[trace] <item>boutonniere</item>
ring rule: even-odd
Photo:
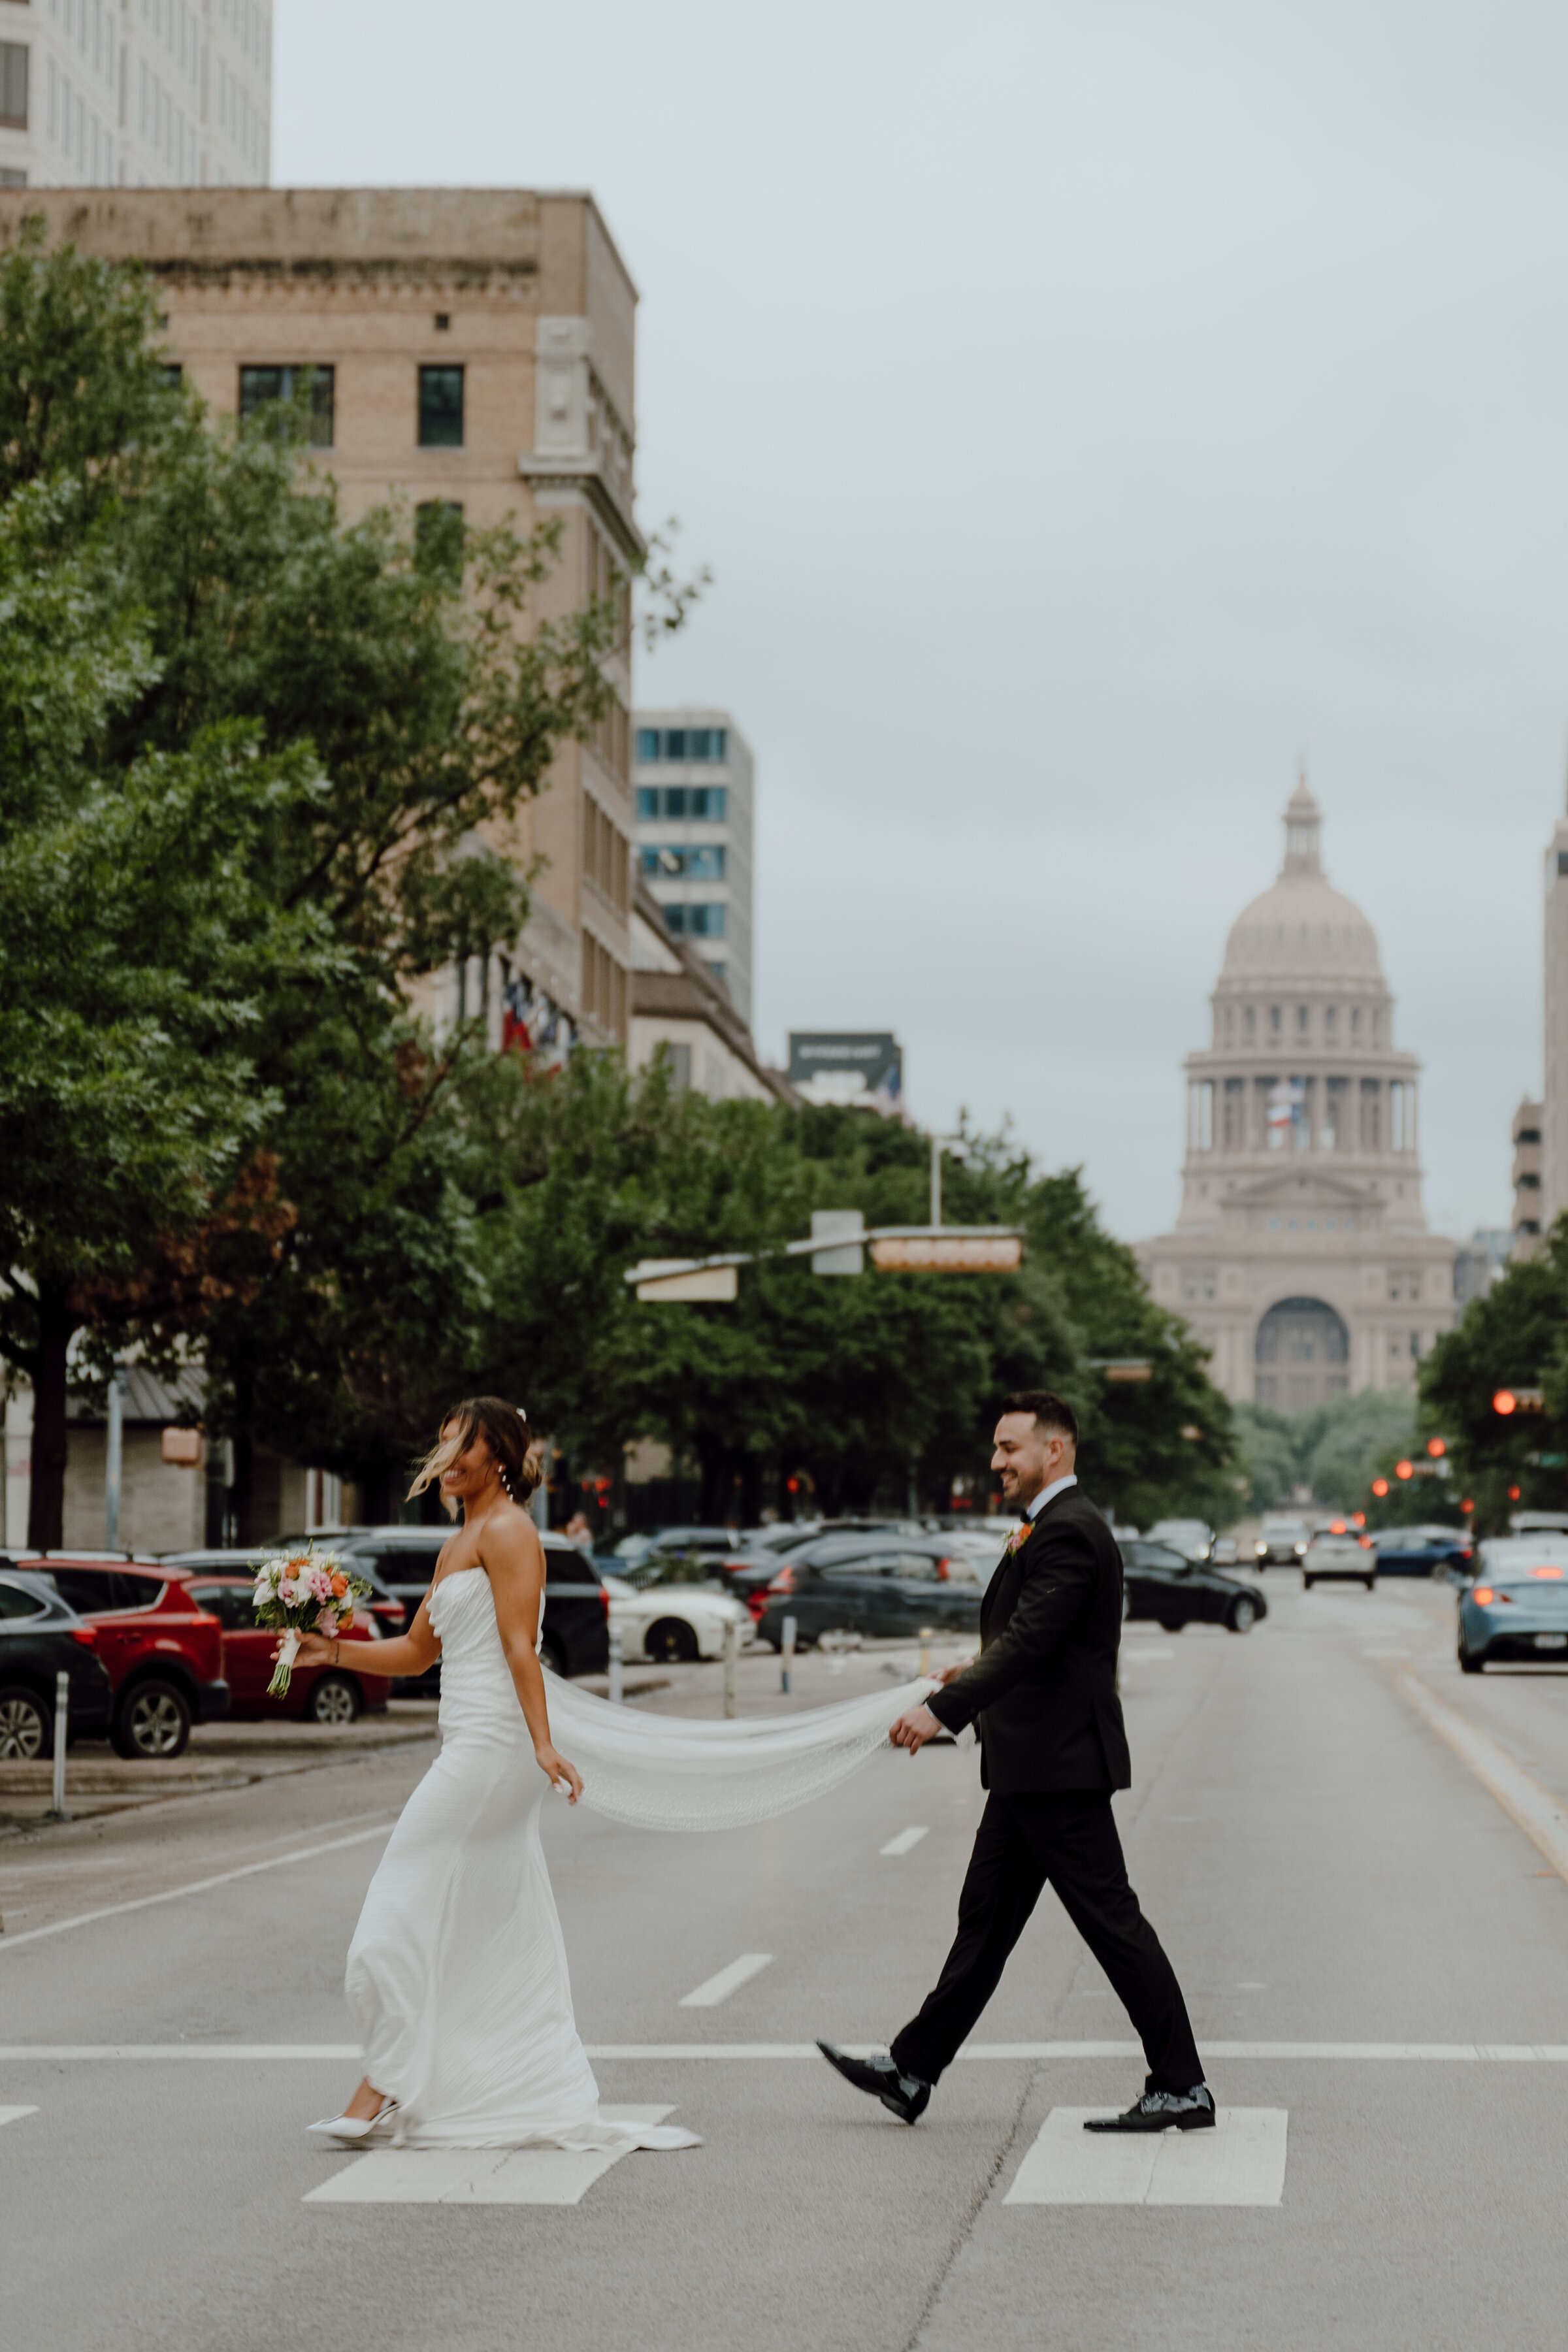
[[[1006,1549],[1009,1555],[1016,1553],[1034,1532],[1035,1522],[1026,1517],[1008,1538]]]

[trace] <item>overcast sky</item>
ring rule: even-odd
[[[645,528],[673,513],[716,584],[683,641],[640,663],[639,703],[702,698],[732,710],[760,764],[757,1036],[774,1056],[789,1027],[893,1027],[905,1043],[908,1103],[921,1122],[1004,1121],[1048,1165],[1077,1164],[1124,1238],[1166,1229],[1177,1205],[1184,1053],[1207,1041],[1208,1002],[1230,921],[1279,866],[1282,808],[1302,755],[1324,810],[1327,871],[1372,917],[1397,1001],[1396,1040],[1422,1055],[1427,1209],[1444,1231],[1508,1222],[1510,1112],[1540,1083],[1540,853],[1563,802],[1568,701],[1568,11],[1548,0],[660,0],[546,8],[502,0],[278,0],[275,180],[591,187],[639,287],[638,505]]]

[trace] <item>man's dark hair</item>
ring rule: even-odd
[[[1045,1390],[1027,1390],[1009,1394],[1004,1399],[1000,1409],[1002,1414],[1030,1413],[1037,1425],[1048,1433],[1063,1435],[1076,1447],[1079,1441],[1079,1426],[1073,1409],[1057,1393]]]

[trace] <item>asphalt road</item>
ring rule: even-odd
[[[957,2352],[1115,2347],[1533,2347],[1559,2338],[1568,2050],[1568,1834],[1528,1836],[1441,1727],[1456,1720],[1482,1733],[1498,1774],[1568,1800],[1568,1672],[1457,1675],[1449,1593],[1413,1584],[1305,1596],[1275,1575],[1269,1620],[1250,1637],[1130,1628],[1123,1675],[1136,1784],[1117,1804],[1136,1886],[1179,1968],[1221,2108],[1287,2134],[1279,2202],[1191,2202],[1006,2201],[1052,2110],[1124,2105],[1142,2083],[1121,2010],[1048,1895],[976,2037],[912,2132],[848,2090],[800,2044],[885,2041],[921,2000],[941,1962],[980,1795],[969,1750],[882,1755],[837,1795],[764,1830],[702,1838],[643,1836],[553,1808],[546,1828],[582,2029],[595,2059],[605,2102],[662,2107],[704,2137],[700,2150],[625,2158],[570,2204],[301,2203],[355,2160],[300,2136],[355,2080],[341,1991],[342,1958],[386,1826],[429,1751],[405,1747],[0,1846],[0,2106],[34,2109],[0,2125],[0,2315],[7,2345],[263,2352],[309,2342],[360,2347],[680,2347],[680,2352]],[[803,1661],[798,1701],[848,1695],[908,1660]],[[716,1711],[718,1668],[679,1669],[647,1705]],[[681,2002],[745,1954],[768,1960],[712,2007]],[[745,1666],[742,1705],[775,1704],[776,1666]],[[316,2055],[137,2055],[213,2044]],[[67,1924],[103,1903],[142,1906]]]

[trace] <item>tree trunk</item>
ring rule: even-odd
[[[31,1550],[58,1549],[63,1546],[63,1507],[68,1441],[66,1412],[68,1347],[79,1323],[68,1304],[65,1284],[40,1284],[38,1306],[38,1340],[34,1387],[27,1541]]]

